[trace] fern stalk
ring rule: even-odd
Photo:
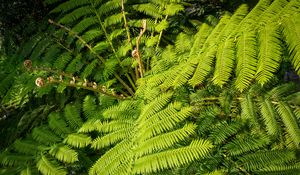
[[[105,59],[96,53],[92,48],[83,38],[78,35],[73,31],[67,27],[54,21],[51,19],[48,20],[49,23],[57,26],[61,28],[62,28],[67,31],[71,34],[73,35],[83,43],[91,52],[92,53],[103,63],[105,63]],[[134,95],[134,92],[118,74],[114,72],[114,75],[117,80],[124,86],[131,95]]]

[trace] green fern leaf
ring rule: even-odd
[[[298,123],[293,112],[287,103],[283,102],[279,102],[278,107],[277,105],[277,110],[286,128],[287,132],[290,136],[297,147],[299,146],[300,140],[300,129],[298,125]]]
[[[76,148],[82,148],[87,146],[91,143],[92,139],[91,137],[81,134],[70,134],[65,138],[64,143],[68,143],[67,144]]]
[[[258,69],[256,73],[256,80],[257,78],[259,84],[263,85],[270,81],[274,76],[274,72],[275,74],[279,68],[281,60],[281,54],[282,50],[281,46],[280,35],[278,27],[272,24],[267,25],[261,29],[259,37],[259,44],[260,44],[258,65]]]
[[[236,73],[237,79],[235,83],[235,87],[236,86],[238,90],[242,91],[246,89],[251,83],[251,82],[255,77],[256,70],[257,66],[257,55],[256,32],[254,31],[242,31],[238,38],[237,45],[237,64]]]
[[[62,166],[57,165],[57,163],[53,162],[52,162],[45,157],[47,156],[42,155],[40,160],[38,161],[36,167],[37,165],[38,170],[43,174],[48,175],[66,175],[67,173],[65,169],[64,170]]]
[[[48,145],[59,142],[60,140],[61,142],[61,138],[56,135],[47,127],[35,127],[32,131],[32,137],[37,141],[44,144]]]
[[[65,145],[55,145],[49,150],[49,154],[53,156],[59,160],[66,163],[73,163],[77,161],[78,161],[78,153],[74,150]]]
[[[266,126],[266,131],[267,129],[268,134],[276,136],[279,134],[279,127],[276,118],[276,113],[274,108],[270,100],[265,99],[260,105],[262,117]]]
[[[66,106],[64,110],[65,117],[68,123],[72,128],[76,130],[77,129],[78,129],[82,126],[83,122],[80,116],[80,112],[77,108],[76,106],[69,104],[67,105]]]
[[[295,15],[297,16],[293,17],[288,17],[284,18],[283,25],[284,25],[283,29],[283,33],[286,39],[288,45],[288,49],[290,57],[291,57],[292,63],[298,75],[300,75],[300,51],[299,53],[300,45],[299,39],[300,33],[299,28],[300,24],[300,20],[297,20],[300,16],[296,14]]]
[[[194,140],[189,146],[185,147],[154,154],[137,159],[134,164],[133,173],[142,174],[160,171],[160,170],[165,169],[177,167],[180,165],[184,165],[189,163],[195,160],[200,159],[204,157],[209,153],[213,146],[209,141],[203,140]]]

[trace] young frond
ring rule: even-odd
[[[80,133],[87,133],[92,132],[97,130],[97,128],[102,126],[102,122],[98,119],[91,119],[87,121],[81,126],[81,128],[77,131]]]
[[[78,161],[78,153],[76,151],[65,145],[55,145],[49,150],[49,154],[61,161],[65,163],[73,163],[77,161]]]

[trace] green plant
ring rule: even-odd
[[[32,39],[23,50],[22,55],[31,58],[24,63],[28,72],[23,72],[11,90],[7,91],[9,85],[3,88],[4,104],[11,104],[25,108],[32,95],[47,99],[58,92],[64,97],[60,104],[52,104],[47,124],[41,118],[42,125],[34,125],[32,131],[24,140],[30,140],[38,145],[36,150],[31,147],[21,146],[22,141],[15,141],[15,149],[9,148],[1,155],[1,162],[4,169],[2,173],[20,172],[29,173],[29,166],[33,173],[38,171],[44,174],[88,173],[93,174],[288,174],[300,174],[299,153],[300,134],[299,121],[300,115],[299,82],[286,82],[283,76],[293,70],[298,77],[300,73],[299,42],[299,0],[262,0],[249,12],[247,5],[241,5],[234,14],[227,13],[219,20],[211,16],[204,22],[200,23],[198,32],[194,34],[184,31],[168,31],[169,27],[188,3],[181,1],[114,1],[81,1],[71,0],[60,4],[57,0],[46,0],[47,4],[59,4],[52,12],[53,18],[48,21],[53,25],[43,33]],[[21,87],[26,88],[24,94],[16,90]],[[32,83],[34,79],[38,80],[37,87]],[[174,39],[174,43],[168,43],[168,38]],[[143,19],[137,16],[144,12]],[[64,115],[59,115],[59,111],[64,111]],[[14,96],[12,92],[21,93]]]

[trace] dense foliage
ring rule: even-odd
[[[299,152],[300,136],[300,88],[299,84],[300,66],[300,0],[261,0],[256,4],[241,4],[233,13],[218,10],[219,1],[210,1],[214,8],[201,9],[205,1],[198,2],[186,0],[70,0],[62,2],[58,0],[45,0],[44,5],[51,10],[46,17],[48,24],[41,24],[29,41],[21,45],[14,55],[8,55],[0,60],[1,139],[0,174],[44,174],[48,175],[71,174],[300,174]]]

